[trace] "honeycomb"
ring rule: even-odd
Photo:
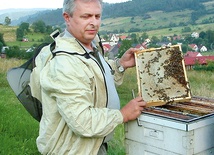
[[[190,90],[188,79],[186,73],[183,57],[180,45],[171,46],[162,48],[156,48],[140,50],[135,52],[136,70],[137,71],[138,89],[139,93],[147,103],[148,106],[155,106],[162,105],[168,103],[190,100],[191,99]]]

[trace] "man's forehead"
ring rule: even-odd
[[[97,5],[93,5],[96,7],[92,7],[90,3],[86,3],[82,2],[84,3],[77,3],[76,7],[75,8],[74,12],[78,12],[82,14],[92,14],[99,15],[102,13],[102,9],[100,4],[99,6],[99,2],[97,2]]]
[[[90,1],[86,2],[87,1],[78,0],[80,1],[76,1],[76,4],[75,9],[82,10],[102,10],[102,5],[98,2],[100,1],[94,0]],[[93,6],[95,7],[92,7]]]

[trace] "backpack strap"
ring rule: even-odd
[[[64,51],[58,51],[54,53],[52,51],[53,58],[52,56],[52,60],[55,56],[57,56],[58,53],[65,53],[71,55],[78,55],[83,56],[87,59],[91,58],[89,54],[87,52],[83,54],[76,53],[72,53]]]

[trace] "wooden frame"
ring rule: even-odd
[[[157,106],[162,105],[167,103],[185,101],[191,99],[190,90],[188,79],[186,73],[184,61],[182,53],[181,47],[182,46],[178,45],[171,46],[162,48],[155,48],[140,50],[135,53],[136,68],[137,74],[138,87],[139,95],[143,97],[143,99],[147,102],[147,106]]]

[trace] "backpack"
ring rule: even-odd
[[[10,86],[18,99],[31,116],[38,121],[40,121],[42,116],[42,103],[36,98],[32,96],[31,91],[30,84],[29,86],[30,81],[30,77],[33,70],[36,66],[35,65],[35,59],[44,47],[45,49],[48,45],[50,48],[50,56],[52,53],[51,59],[53,59],[56,55],[57,54],[52,52],[54,51],[56,44],[54,40],[52,43],[43,43],[41,44],[35,49],[34,54],[29,60],[20,66],[19,67],[11,68],[7,73],[7,80]],[[54,39],[60,34],[58,30],[53,32],[50,36]],[[98,33],[99,45],[100,49],[101,47],[102,55],[104,51],[102,44],[100,40],[101,40]],[[58,53],[63,52],[63,53],[67,53],[67,52],[63,51],[60,51],[56,53]],[[88,58],[89,58],[88,55],[82,55]],[[72,54],[71,53],[68,53],[68,54]],[[75,54],[76,53],[72,53],[73,54]]]

